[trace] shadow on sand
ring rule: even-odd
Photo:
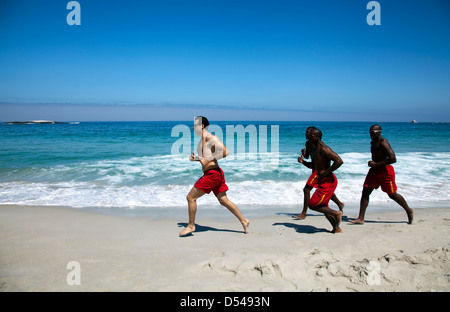
[[[200,224],[195,224],[195,231],[194,233],[204,232],[211,231],[228,232],[237,233],[243,233],[243,231],[232,230],[226,229],[220,229],[208,226],[198,225]],[[178,227],[184,228],[189,224],[185,222],[180,222],[176,224],[178,225]],[[181,237],[184,237],[193,236],[193,233],[189,233],[189,234]]]
[[[408,223],[408,221],[407,220],[403,221],[398,221],[378,220],[367,220],[366,218],[365,223],[370,223],[391,224],[395,224]],[[294,217],[299,214],[297,213],[293,213],[279,212],[275,214],[278,215],[284,215],[292,218],[293,221],[303,221],[306,219],[300,220]],[[358,218],[351,217],[345,216],[347,215],[342,215],[341,224],[347,221],[349,225],[357,225],[359,224],[354,224],[349,221],[355,220]],[[323,214],[307,214],[307,218],[314,217],[323,217]]]
[[[274,223],[273,226],[284,226],[290,228],[292,228],[298,233],[310,234],[322,232],[330,232],[330,231],[323,228],[317,228],[311,225],[298,224],[286,222],[281,222],[283,223]]]

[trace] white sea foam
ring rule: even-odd
[[[169,156],[135,157],[129,159],[88,162],[73,165],[62,165],[49,168],[33,168],[26,172],[12,172],[6,181],[0,182],[0,204],[37,205],[59,205],[79,208],[94,207],[113,207],[129,209],[139,208],[186,207],[186,195],[202,173],[198,163],[189,161],[186,156]],[[297,155],[281,153],[278,166],[260,159],[229,160],[221,162],[229,188],[228,197],[239,205],[244,205],[249,209],[265,206],[301,206],[303,199],[303,188],[311,170],[297,163]],[[450,173],[450,153],[404,153],[398,155],[395,167],[398,190],[412,206],[420,202],[446,202],[450,200],[450,188],[448,184]],[[339,182],[336,193],[341,201],[358,205],[365,176],[368,170],[367,161],[371,158],[369,153],[346,153],[341,155],[344,165],[335,172]],[[370,203],[383,203],[392,201],[379,189],[372,194]],[[213,194],[199,199],[199,204],[209,207],[220,207]]]

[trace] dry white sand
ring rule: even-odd
[[[175,216],[179,219],[150,220],[146,218],[126,218],[59,207],[0,206],[0,291],[256,291],[450,291],[449,239],[450,209],[416,209],[414,225],[406,225],[406,215],[400,207],[397,211],[380,214],[367,214],[365,225],[352,225],[344,218],[341,227],[344,233],[332,234],[328,231],[331,227],[322,214],[309,215],[306,220],[295,220],[288,214],[251,219],[250,234],[244,235],[238,221],[234,218],[219,220],[202,218],[200,211],[197,220],[197,231],[191,236],[180,238],[178,233],[186,223],[185,215]],[[69,286],[65,277],[74,272],[66,266],[71,260],[80,263],[80,285]]]

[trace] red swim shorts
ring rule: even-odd
[[[317,188],[318,186],[318,175],[316,170],[313,170],[313,171],[306,183],[306,185],[307,185],[313,188]]]
[[[208,194],[212,191],[216,196],[220,193],[227,191],[229,187],[225,183],[225,178],[222,169],[218,167],[213,169],[207,170],[201,178],[196,182],[194,186],[199,189]]]
[[[312,196],[309,202],[310,207],[326,206],[327,208],[329,202],[335,191],[337,187],[338,181],[335,175],[333,173],[325,177],[318,180],[318,186],[316,190]]]
[[[389,166],[375,168],[371,168],[368,173],[364,182],[364,187],[376,189],[381,185],[381,189],[388,194],[393,194],[397,191],[397,187],[395,181],[395,174],[394,169],[392,165],[387,165]]]

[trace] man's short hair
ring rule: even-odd
[[[196,116],[195,119],[196,120],[201,118],[201,124],[204,125],[205,129],[206,128],[209,126],[209,122],[207,118],[203,116]]]
[[[377,127],[381,130],[382,130],[381,126],[379,124],[375,124],[371,126],[370,129],[373,129],[371,128]]]
[[[314,128],[316,129],[311,130],[311,134],[317,134],[317,135],[321,140],[322,138],[322,133],[320,129]]]

